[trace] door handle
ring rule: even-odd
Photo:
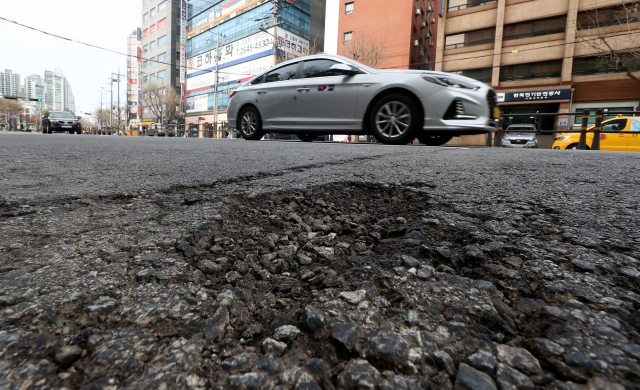
[[[268,92],[265,90],[261,90],[256,92],[258,93],[256,94],[265,94]]]
[[[310,90],[310,88],[297,88],[297,91],[300,92],[306,92]]]

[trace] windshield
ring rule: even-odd
[[[76,119],[76,117],[72,114],[68,112],[51,112],[49,116],[54,119]]]

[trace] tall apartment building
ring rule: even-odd
[[[137,30],[134,30],[127,38],[127,109],[128,114],[127,123],[130,124],[139,122],[139,117],[142,113],[142,106],[140,101],[139,86],[139,73],[138,50],[142,48],[140,45],[141,41],[138,41]]]
[[[63,109],[70,111],[75,113],[75,101],[71,86],[66,77],[63,77]]]
[[[54,68],[54,71],[44,71],[44,107],[56,111],[69,110],[75,113],[75,102],[73,93],[70,84],[60,68]]]
[[[142,48],[141,63],[139,74],[139,81],[141,89],[148,83],[160,83],[164,86],[174,88],[180,95],[179,64],[179,27],[180,1],[162,0],[143,0],[142,19],[142,38],[140,44]],[[143,103],[142,115],[142,121],[153,121],[157,119]]]
[[[0,93],[2,96],[17,97],[19,96],[21,86],[20,75],[8,69],[5,69],[4,73],[0,73]]]
[[[435,35],[438,27],[437,6],[437,0],[396,0],[392,2],[385,0],[340,0],[338,35],[338,54],[346,55],[356,47],[373,47],[382,50],[382,60],[376,67],[432,70],[434,66],[436,43]]]
[[[216,82],[216,46],[219,46],[217,107],[218,111],[218,129],[225,129],[227,121],[226,112],[230,92],[257,74],[284,60],[308,54],[311,45],[315,45],[315,51],[322,51],[324,47],[324,33],[326,0],[191,0],[188,6],[188,24],[186,97],[186,124],[214,123],[215,86]],[[278,26],[273,28],[274,6]],[[278,44],[276,54],[273,43],[276,36]],[[219,33],[220,43],[216,42]]]
[[[44,96],[44,92],[43,88],[37,88],[39,87],[43,87],[44,83],[43,78],[37,75],[26,76],[24,84],[25,92],[25,97],[28,99],[42,99]]]
[[[509,114],[536,112],[559,113],[581,111],[586,108],[603,108],[609,111],[636,109],[640,103],[640,85],[626,76],[624,69],[606,66],[597,55],[596,51],[584,42],[597,37],[598,31],[619,34],[612,42],[615,50],[623,52],[640,39],[640,20],[625,20],[621,15],[621,5],[634,2],[625,0],[451,0],[443,2],[443,13],[438,31],[438,43],[436,59],[436,70],[452,72],[475,78],[492,86],[498,93],[498,99],[505,118],[505,126],[511,123],[538,123],[543,130],[565,130],[575,124],[579,125],[581,118],[568,116],[541,118],[539,124],[535,118],[510,117]],[[636,69],[640,72],[640,63]]]

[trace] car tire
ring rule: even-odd
[[[76,132],[76,134],[81,135],[82,134],[82,130],[81,129],[77,129]]]
[[[303,142],[311,142],[317,139],[318,137],[318,135],[317,134],[309,133],[297,133],[296,135],[299,140]]]
[[[376,103],[370,113],[368,120],[370,133],[380,142],[386,144],[400,145],[410,143],[414,137],[424,119],[420,117],[420,111],[417,105],[407,95],[395,93],[385,96]]]
[[[442,135],[426,133],[421,133],[423,134],[418,134],[417,138],[421,144],[424,144],[428,146],[440,146],[450,141],[454,137],[451,135]]]
[[[249,106],[243,110],[240,114],[238,118],[239,126],[239,130],[242,136],[246,140],[260,140],[264,134],[262,130],[262,123],[260,115],[257,109],[253,106]]]
[[[578,150],[578,143],[574,143],[569,145],[564,149],[567,150]],[[588,146],[586,146],[586,150],[590,150],[590,147]]]
[[[50,126],[48,123],[47,128],[47,134],[52,134],[52,131]]]

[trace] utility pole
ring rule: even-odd
[[[217,135],[218,125],[218,86],[219,74],[218,70],[219,62],[219,38],[220,36],[219,31],[220,25],[218,25],[217,30],[216,46],[216,50],[215,55],[216,55],[215,62],[215,75],[214,98],[214,121],[213,125]]]

